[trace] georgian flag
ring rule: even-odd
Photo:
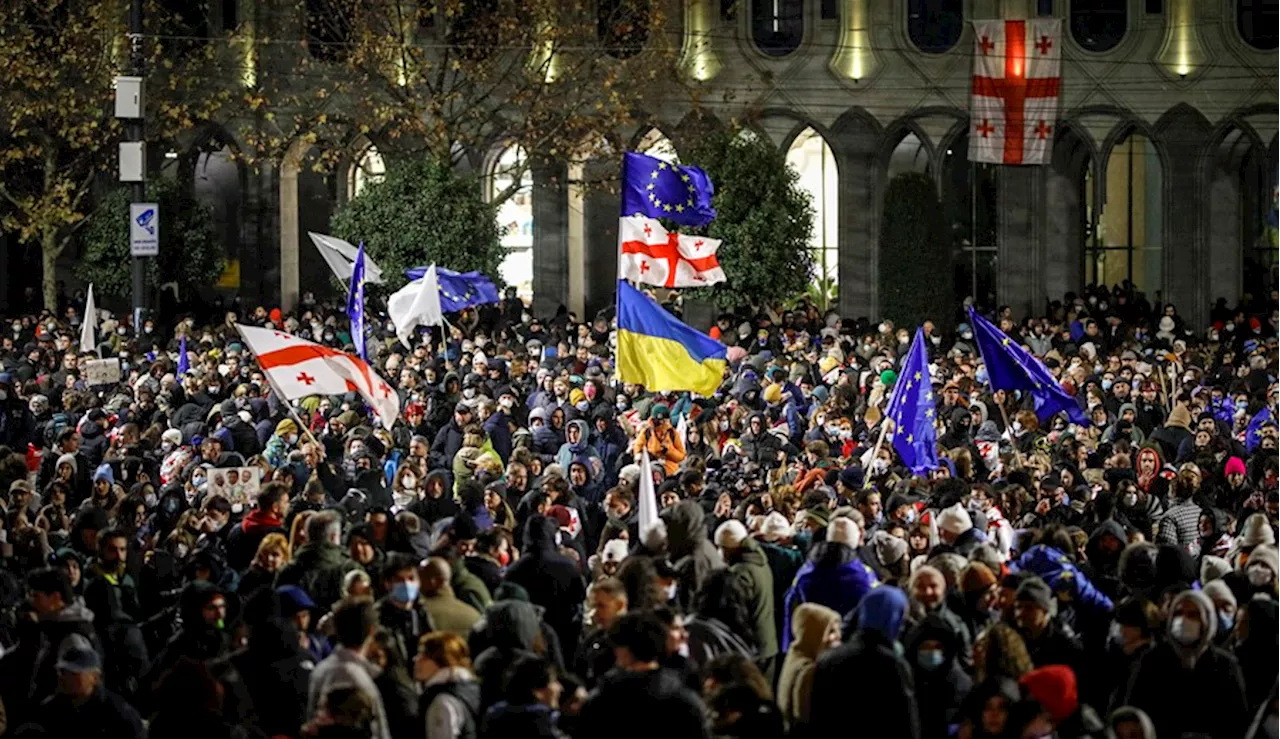
[[[1047,164],[1050,158],[1061,94],[1061,19],[1056,19],[974,21],[974,61],[970,115],[969,156],[971,161],[1002,164]]]
[[[238,330],[276,392],[288,401],[315,395],[341,395],[351,391],[357,392],[374,411],[385,428],[390,429],[398,416],[400,406],[398,392],[364,361],[350,354],[314,343],[280,331],[237,325]]]
[[[643,216],[625,216],[619,220],[619,276],[630,281],[670,288],[701,287],[725,281],[726,277],[715,255],[721,240],[667,232],[657,220]]]

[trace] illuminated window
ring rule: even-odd
[[[382,181],[385,177],[386,169],[383,157],[374,145],[369,144],[362,149],[350,171],[348,186],[349,198],[358,197],[369,184]]]
[[[814,211],[814,219],[810,242],[814,257],[816,286],[824,309],[836,301],[838,290],[838,169],[832,149],[818,132],[811,128],[807,128],[796,137],[786,155],[787,164],[799,175],[798,186],[810,194]]]
[[[1161,288],[1162,168],[1157,152],[1149,139],[1139,134],[1131,134],[1112,149],[1101,176],[1105,177],[1105,200],[1095,219],[1091,211],[1095,208],[1093,180],[1098,175],[1091,164],[1086,175],[1086,204],[1090,214],[1090,223],[1098,223],[1095,231],[1086,234],[1086,279],[1088,283],[1111,287],[1128,280],[1138,290],[1152,296]]]
[[[520,296],[532,300],[533,262],[533,230],[534,222],[532,202],[533,179],[523,148],[513,145],[505,149],[497,158],[490,173],[489,199],[504,198],[497,208],[497,222],[502,231],[501,242],[507,253],[499,268],[501,277],[507,285],[516,287]]]

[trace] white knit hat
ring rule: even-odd
[[[605,562],[620,562],[626,558],[628,553],[628,542],[622,539],[613,539],[606,543],[602,551],[602,560]]]
[[[761,527],[761,535],[767,541],[774,541],[780,538],[786,538],[792,536],[795,531],[784,515],[776,511],[772,511],[765,517]]]
[[[714,536],[714,542],[716,546],[728,548],[737,548],[746,540],[748,533],[744,524],[736,519],[730,519],[721,524],[716,530]]]
[[[941,511],[938,516],[938,528],[954,535],[960,535],[973,527],[971,519],[964,507],[958,503]]]
[[[855,548],[861,545],[861,532],[856,522],[849,518],[843,517],[836,517],[828,524],[826,537],[828,542],[842,543]]]

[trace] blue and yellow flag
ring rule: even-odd
[[[692,391],[704,396],[712,396],[720,385],[727,363],[727,349],[724,345],[684,324],[627,282],[619,280],[617,306],[617,371],[622,382],[638,384],[652,391]]]
[[[1082,426],[1089,426],[1088,419],[1074,398],[1068,394],[1042,363],[969,306],[968,313],[975,340],[988,374],[990,384],[993,390],[1019,390],[1029,392],[1033,398],[1037,416],[1043,424],[1059,412],[1066,412],[1072,422]]]
[[[888,402],[886,415],[894,422],[892,442],[894,448],[914,474],[923,474],[938,467],[938,460],[935,421],[935,406],[929,369],[928,354],[923,333],[918,328],[916,335]]]

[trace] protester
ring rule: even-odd
[[[107,354],[76,352],[83,306],[6,321],[0,381],[18,424],[6,426],[0,453],[0,691],[9,735],[139,736],[146,718],[153,734],[289,736],[766,736],[841,736],[1044,736],[1240,736],[1274,700],[1280,526],[1276,295],[1219,312],[1214,326],[1188,326],[1173,309],[1127,287],[1090,287],[1025,317],[999,306],[983,315],[937,316],[928,324],[919,380],[910,371],[912,326],[845,319],[800,297],[791,308],[757,304],[718,317],[719,337],[731,350],[716,393],[663,392],[617,379],[613,313],[532,317],[520,299],[471,307],[402,344],[384,322],[370,321],[369,363],[400,401],[380,416],[359,391],[283,400],[236,327],[270,327],[342,352],[353,342],[343,304],[309,301],[290,311],[231,304],[149,319],[153,332],[94,314]],[[982,359],[993,347],[983,317],[1044,366],[1034,383],[1010,390],[1010,358]],[[916,427],[885,433],[890,399],[927,375]],[[89,386],[83,360],[119,358],[120,382]],[[936,462],[922,466],[908,435],[931,431]],[[1036,394],[1060,388],[1049,411]]]

